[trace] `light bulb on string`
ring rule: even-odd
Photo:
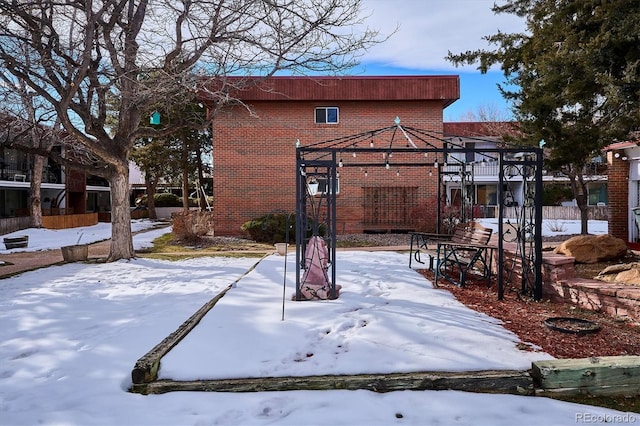
[[[370,142],[370,147],[373,148],[374,146],[374,142],[372,138]]]
[[[343,167],[344,165],[343,161],[340,157],[338,164],[338,167]]]
[[[356,152],[354,151],[352,154],[352,155],[355,159],[357,156]]]
[[[399,168],[396,173],[396,176],[399,177],[400,175],[400,173]]]
[[[364,171],[364,176],[367,177],[368,175],[368,173],[366,169]]]
[[[390,163],[389,165],[388,159],[385,164],[385,168],[388,170],[390,167]]]
[[[434,169],[435,168],[438,168],[439,166],[439,164],[437,158],[436,158],[433,164]]]

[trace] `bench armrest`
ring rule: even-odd
[[[482,249],[492,249],[497,248],[493,245],[483,244],[460,243],[451,242],[444,241],[442,242],[438,242],[438,246],[446,246],[459,248]]]

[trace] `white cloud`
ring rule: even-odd
[[[456,69],[453,65],[444,59],[449,50],[456,53],[489,46],[481,37],[494,34],[499,30],[508,33],[524,31],[524,21],[516,16],[508,14],[495,15],[491,9],[495,0],[363,0],[363,14],[369,17],[367,21],[370,27],[378,29],[384,34],[389,34],[398,26],[398,31],[386,42],[373,48],[362,58],[362,62],[374,62],[390,66],[408,68],[450,71]],[[470,70],[476,66],[462,68]]]

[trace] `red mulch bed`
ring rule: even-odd
[[[504,299],[498,301],[496,283],[488,288],[485,280],[476,280],[468,276],[465,286],[461,287],[439,280],[439,288],[449,291],[462,303],[472,309],[503,321],[503,326],[518,335],[523,343],[519,346],[524,350],[541,350],[557,358],[583,358],[597,356],[640,355],[640,326],[630,321],[620,320],[606,314],[578,308],[572,305],[547,301],[534,301],[524,296],[520,297],[514,289],[505,289]],[[587,334],[572,334],[551,329],[544,324],[545,320],[552,317],[570,317],[596,322],[600,327],[599,331]],[[433,282],[433,272],[426,270],[418,271]]]

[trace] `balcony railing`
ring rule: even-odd
[[[470,175],[472,172],[474,176],[481,176],[485,177],[490,176],[494,176],[497,180],[499,173],[499,167],[497,162],[480,162],[475,164],[455,165],[449,164],[442,168],[443,173],[452,176],[454,176],[462,171],[466,171]]]
[[[31,172],[17,168],[5,167],[0,169],[0,180],[8,181],[21,182],[31,182]],[[61,173],[58,171],[54,171],[49,169],[45,169],[43,173],[41,182],[46,183],[62,183],[61,177]]]

